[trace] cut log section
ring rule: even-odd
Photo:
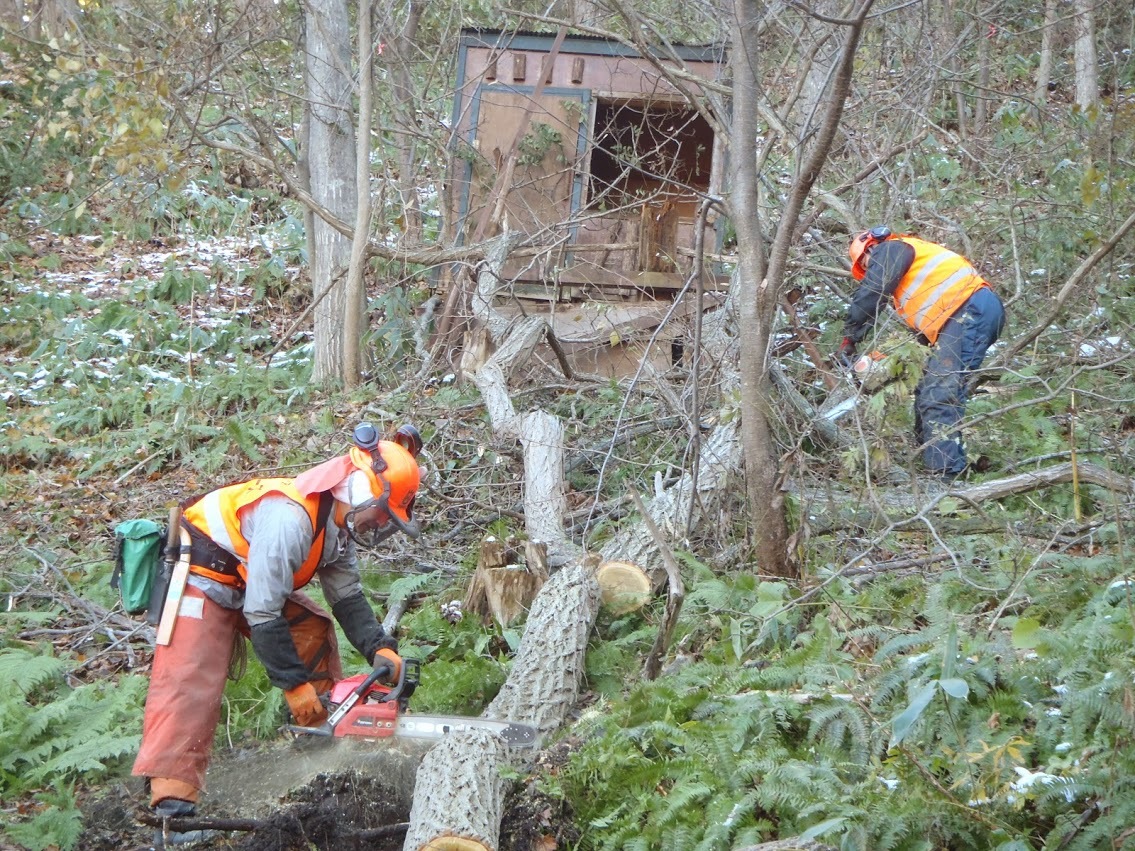
[[[501,815],[506,790],[500,769],[508,764],[508,746],[499,736],[484,730],[471,729],[450,733],[428,753],[419,768],[411,812],[410,826],[403,847],[405,851],[492,851],[498,847]]]
[[[652,581],[645,571],[633,564],[621,561],[606,561],[599,565],[596,577],[600,588],[602,605],[605,610],[614,615],[622,615],[638,609],[645,605],[652,596]]]

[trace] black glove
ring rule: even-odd
[[[363,595],[359,593],[342,599],[332,606],[332,613],[342,628],[348,640],[366,659],[373,667],[375,652],[382,647],[397,651],[397,641],[391,636],[387,635]]]
[[[849,370],[853,370],[856,351],[856,343],[850,339],[852,338],[844,336],[837,350],[836,358],[840,365]]]
[[[286,620],[281,616],[270,621],[252,626],[250,632],[253,649],[257,657],[264,666],[271,684],[286,691],[293,689],[311,679],[311,674],[300,659]]]

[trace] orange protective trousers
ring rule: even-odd
[[[141,747],[133,767],[133,775],[153,778],[153,804],[162,797],[177,797],[193,801],[205,786],[205,777],[222,708],[222,697],[237,634],[249,635],[249,627],[241,611],[224,608],[206,597],[200,589],[187,584],[170,645],[156,647],[146,703]],[[294,591],[286,601],[282,614],[287,621],[301,661],[313,672],[312,684],[321,695],[343,676],[333,623],[329,614],[304,594]]]

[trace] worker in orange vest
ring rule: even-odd
[[[331,614],[349,641],[373,665],[377,654],[390,664],[396,682],[401,664],[395,639],[386,633],[365,598],[358,569],[356,545],[371,546],[400,531],[416,539],[420,529],[412,511],[421,476],[416,458],[423,442],[416,428],[404,425],[391,440],[381,440],[373,427],[364,423],[355,430],[355,444],[346,455],[334,458],[293,478],[256,479],[226,486],[182,502],[181,526],[188,534],[190,571],[169,645],[156,647],[145,711],[142,742],[132,773],[148,778],[151,806],[159,816],[186,817],[195,815],[221,711],[223,689],[242,635],[248,637],[272,684],[281,689],[298,726],[319,726],[328,716],[321,698],[343,676]],[[299,590],[317,577],[331,615]],[[171,844],[201,839],[198,833],[166,834]]]
[[[849,247],[852,277],[861,282],[850,303],[838,355],[845,364],[853,359],[857,346],[875,322],[885,299],[889,296],[897,313],[924,343],[933,347],[924,375],[916,389],[914,406],[916,436],[921,446],[923,465],[950,482],[966,469],[966,453],[958,425],[963,418],[971,374],[980,367],[990,346],[998,339],[1005,323],[1004,305],[985,280],[964,257],[940,245],[907,235],[895,235],[883,225],[854,236]]]

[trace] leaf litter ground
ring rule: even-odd
[[[277,851],[296,849],[401,849],[404,830],[382,831],[408,821],[416,768],[428,747],[420,743],[363,745],[336,742],[329,748],[278,741],[242,751],[219,751],[209,773],[209,787],[200,804],[200,818],[256,820],[256,830],[227,833],[183,847]],[[198,325],[222,323],[248,312],[250,304],[260,308],[259,320],[277,335],[290,323],[290,305],[257,304],[246,287],[216,280],[217,265],[242,266],[262,258],[264,247],[237,240],[184,245],[176,239],[129,246],[104,254],[90,239],[49,237],[35,247],[39,258],[54,254],[56,262],[35,276],[42,290],[79,293],[93,300],[130,298],[139,280],[154,282],[169,268],[196,269],[212,278],[213,285],[191,306],[181,306]],[[151,847],[154,829],[136,821],[148,801],[140,779],[132,778],[77,789],[84,826],[79,851],[116,851]],[[548,798],[531,784],[517,784],[507,798],[501,829],[500,851],[548,851],[571,846],[580,838],[565,802]],[[92,480],[75,491],[117,493],[115,504],[92,524],[106,528],[139,505],[158,505],[184,485],[185,471],[174,468],[139,482],[125,492],[115,483]],[[149,647],[131,637],[97,653],[84,664],[84,680],[111,678],[122,672],[145,672],[150,663]],[[58,570],[42,568],[46,587],[60,586],[54,596],[63,601],[63,622],[81,625],[93,616]],[[544,753],[536,759],[541,769],[564,758]],[[26,546],[49,530],[35,528],[21,538]],[[27,403],[40,404],[29,387],[24,388]],[[90,508],[78,513],[91,523]],[[0,851],[13,849],[0,841]]]
[[[210,774],[210,787],[200,806],[202,817],[212,819],[254,819],[256,830],[224,833],[183,847],[245,851],[349,851],[356,848],[371,851],[401,851],[405,834],[399,827],[408,821],[414,772],[429,745],[354,745],[342,743],[312,748],[277,742],[260,749],[222,756]],[[531,784],[522,784],[509,792],[501,825],[500,851],[546,851],[571,847],[580,839],[565,801],[550,798]],[[134,817],[146,800],[139,780],[90,791],[82,803],[85,832],[78,851],[117,851],[150,847],[155,829],[140,824]],[[544,753],[536,759],[540,770],[567,756]]]

